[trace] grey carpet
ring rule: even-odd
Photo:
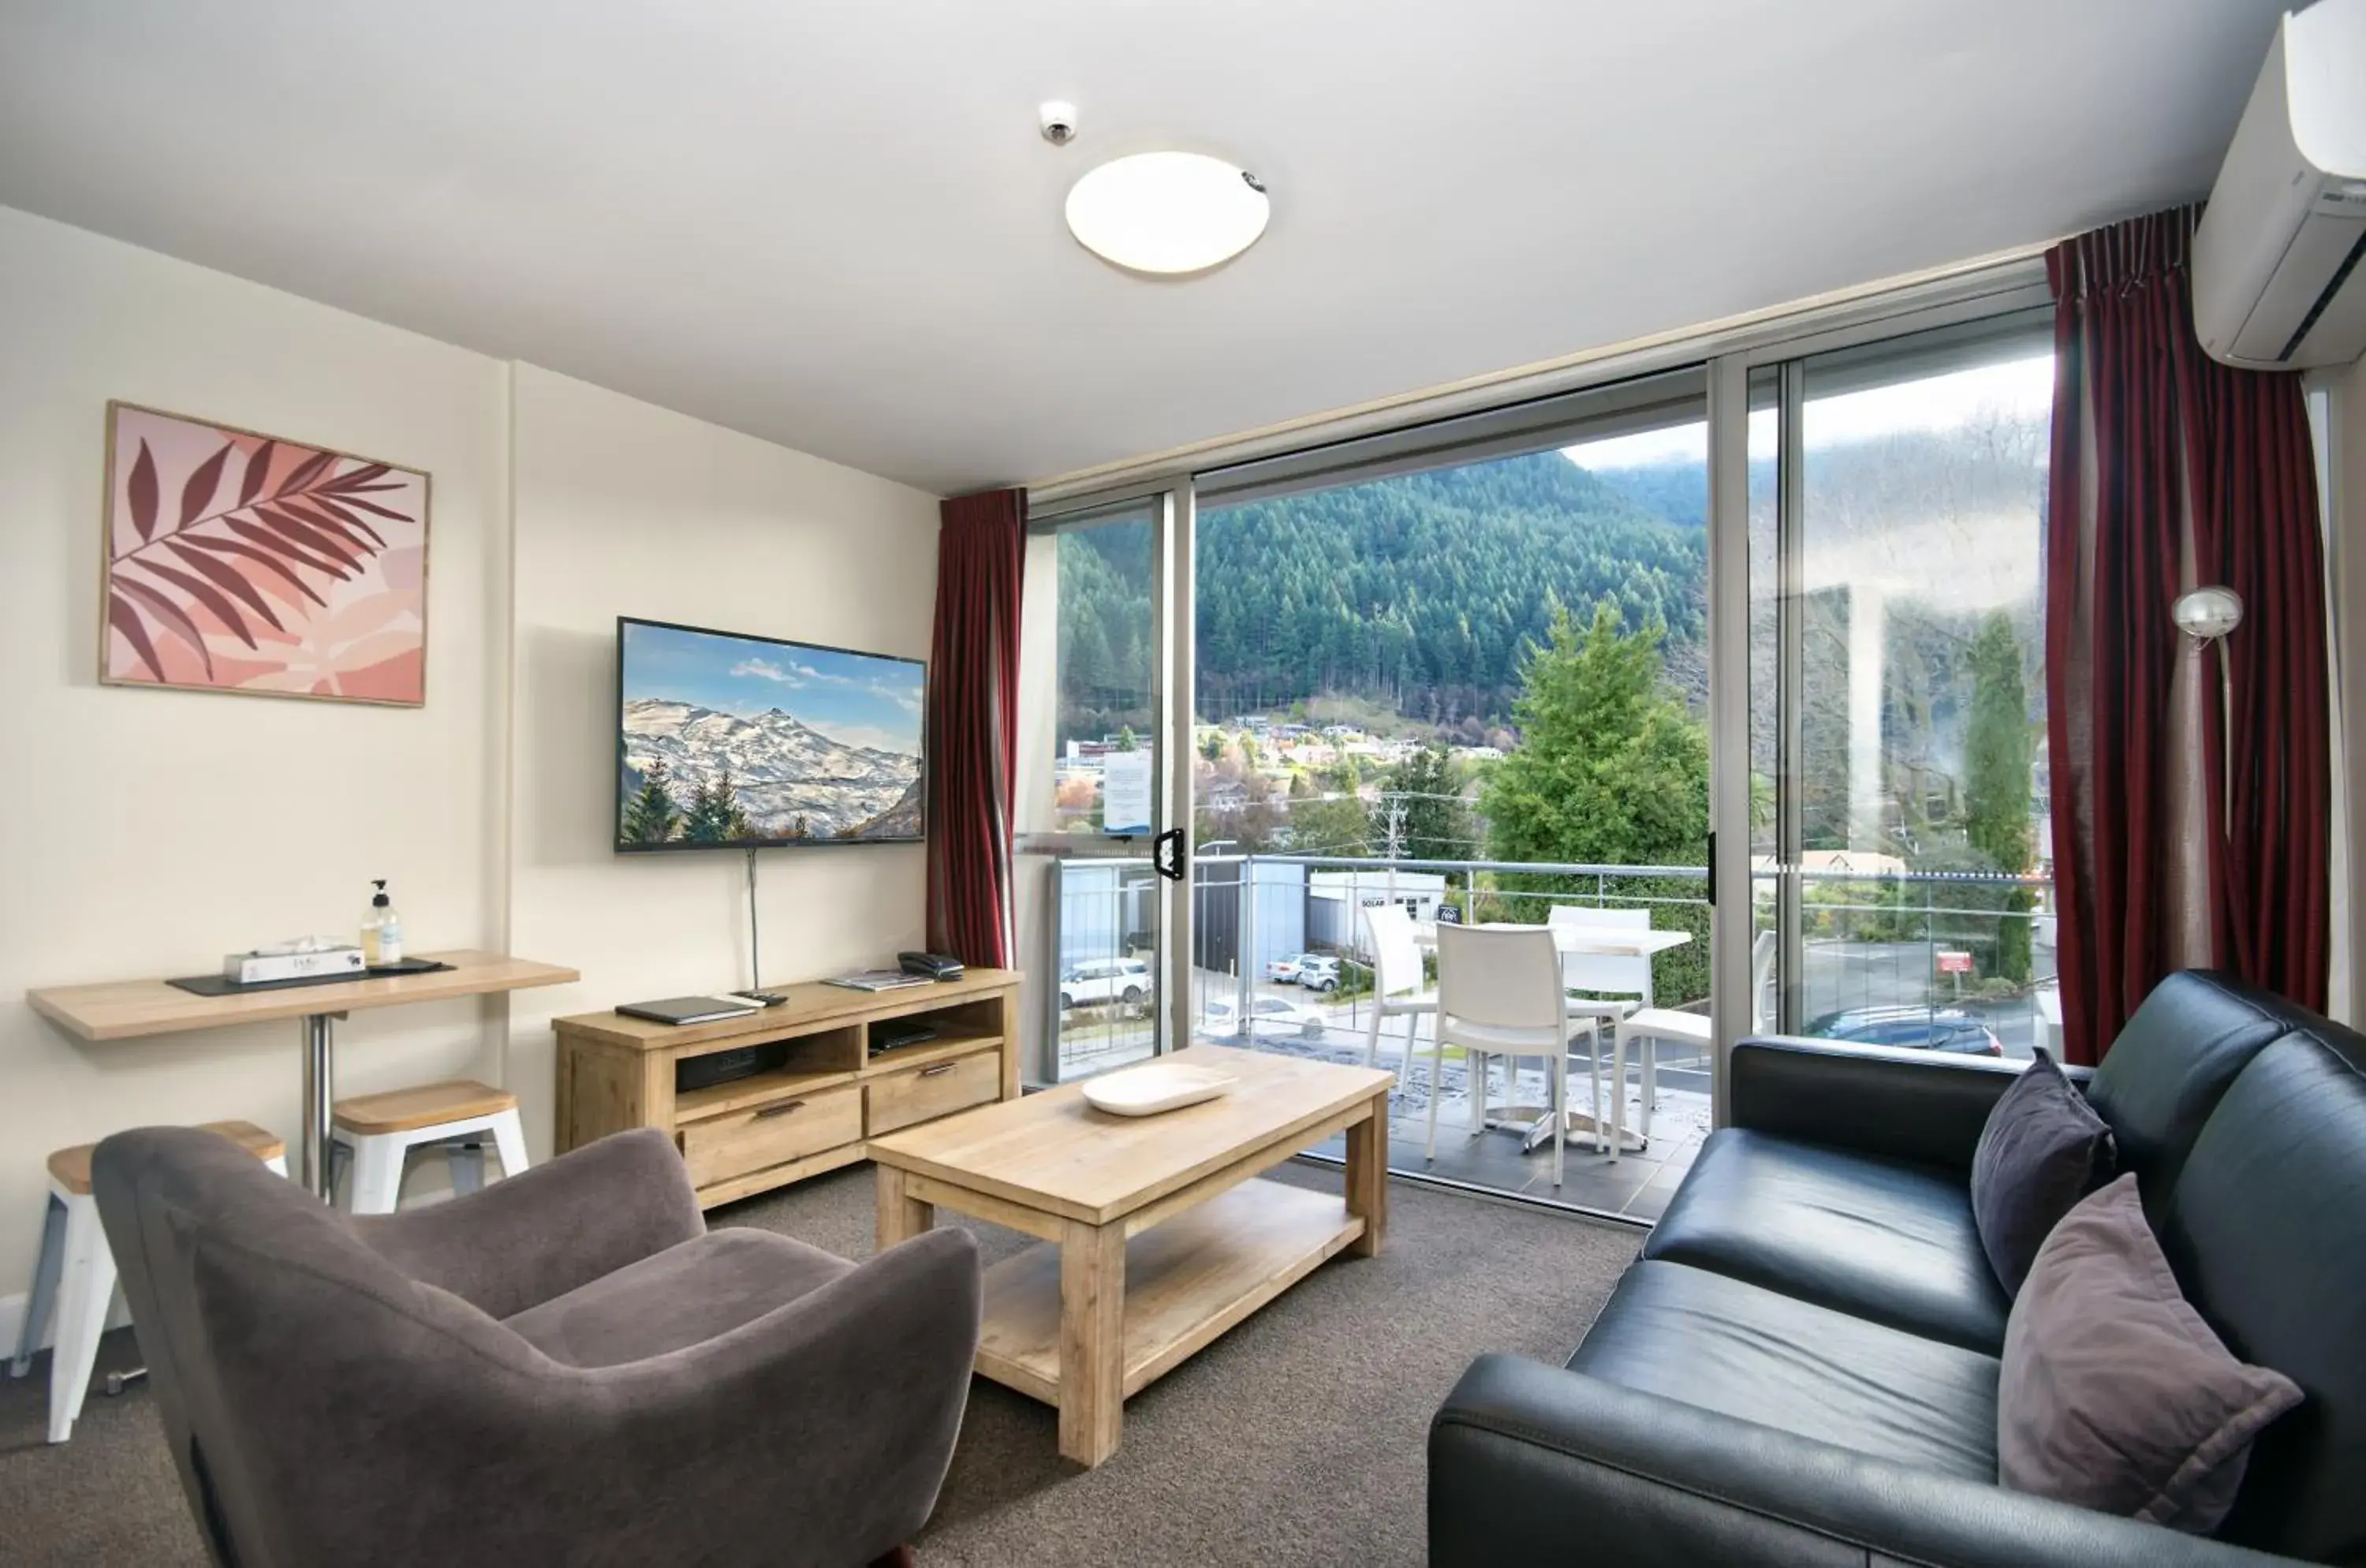
[[[1132,1564],[1155,1568],[1418,1563],[1424,1560],[1425,1433],[1432,1412],[1473,1355],[1497,1349],[1559,1360],[1577,1342],[1640,1244],[1635,1231],[1391,1182],[1388,1246],[1378,1259],[1335,1259],[1128,1404],[1119,1455],[1088,1473],[1056,1459],[1052,1409],[979,1379],[937,1515],[917,1548],[921,1568]],[[72,1443],[53,1450],[43,1443],[46,1356],[27,1381],[0,1386],[0,1557],[12,1563],[201,1565],[205,1562],[162,1441],[151,1393],[139,1385],[115,1400],[94,1391]],[[873,1177],[862,1167],[715,1213],[714,1224],[762,1225],[858,1258],[871,1252]],[[968,1221],[990,1260],[1028,1244],[1013,1232]],[[1337,1171],[1293,1164],[1279,1179],[1335,1190]],[[130,1334],[108,1336],[101,1368],[137,1362]]]

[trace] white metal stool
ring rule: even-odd
[[[408,1155],[416,1148],[441,1147],[449,1163],[456,1193],[476,1191],[483,1183],[483,1143],[489,1136],[496,1146],[505,1178],[526,1169],[527,1158],[516,1096],[474,1080],[460,1079],[337,1100],[332,1109],[331,1191],[335,1192],[338,1171],[351,1168],[347,1207],[355,1214],[390,1213],[397,1208]]]
[[[65,1443],[84,1405],[101,1338],[116,1292],[117,1269],[91,1190],[92,1144],[58,1150],[48,1157],[49,1193],[38,1265],[9,1376],[25,1377],[54,1310],[56,1324],[50,1381],[48,1441]],[[231,1139],[283,1177],[287,1174],[284,1142],[265,1130],[241,1120],[204,1123],[202,1128]]]

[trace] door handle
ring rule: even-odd
[[[762,1107],[754,1111],[754,1120],[772,1119],[794,1111],[803,1107],[806,1102],[803,1099]]]
[[[1170,881],[1180,881],[1185,877],[1186,842],[1185,830],[1176,827],[1159,834],[1153,840],[1153,856],[1154,867],[1158,874]]]
[[[923,1067],[917,1076],[921,1078],[934,1077],[952,1071],[961,1064],[949,1061]]]

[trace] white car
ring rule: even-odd
[[[1338,987],[1342,976],[1340,962],[1335,957],[1316,955],[1301,955],[1296,982],[1305,989],[1320,992],[1331,992]]]
[[[1086,961],[1073,965],[1062,975],[1058,1003],[1063,1012],[1076,1007],[1102,1006],[1114,1003],[1130,1008],[1139,1006],[1149,998],[1153,988],[1152,973],[1145,962],[1136,957]]]
[[[1261,1035],[1296,1033],[1308,1038],[1319,1038],[1325,1028],[1322,1015],[1313,1009],[1276,997],[1256,998],[1251,1004],[1251,1032]],[[1202,1027],[1209,1034],[1237,1035],[1239,1031],[1233,1001],[1211,999],[1204,1004]]]
[[[1319,954],[1301,953],[1283,956],[1268,962],[1265,967],[1264,978],[1270,982],[1288,984],[1299,983],[1302,967],[1311,961],[1319,961]]]

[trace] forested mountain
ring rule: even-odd
[[[1328,694],[1364,698],[1416,721],[1464,729],[1508,723],[1525,648],[1542,644],[1558,605],[1586,618],[1606,596],[1630,628],[1662,622],[1667,673],[1697,710],[1705,695],[1706,473],[1696,459],[1594,473],[1550,451],[1200,513],[1197,537],[1197,712],[1216,721]],[[1808,451],[1802,552],[1809,625],[1805,703],[1808,726],[1848,723],[1847,626],[1860,590],[1874,589],[1885,618],[1884,722],[1892,765],[1932,777],[1898,782],[1902,795],[1945,789],[1959,759],[1968,681],[1961,655],[1987,610],[2005,608],[2028,659],[2037,654],[2037,538],[2029,530],[2043,499],[2044,424],[1989,418],[1946,431],[1913,432]],[[1148,728],[1150,566],[1148,527],[1120,524],[1064,535],[1060,548],[1062,739]],[[1752,664],[1773,659],[1771,583],[1753,583]],[[1753,559],[1772,561],[1772,511],[1753,503]],[[1774,494],[1772,463],[1752,465],[1752,502]]]
[[[1542,641],[1559,604],[1586,612],[1604,596],[1616,600],[1630,627],[1662,621],[1673,645],[1697,644],[1703,634],[1707,567],[1705,536],[1697,524],[1675,523],[1552,451],[1200,513],[1197,531],[1198,711],[1213,718],[1263,710],[1324,693],[1365,697],[1424,723],[1507,718],[1524,647]],[[1093,736],[1146,723],[1150,575],[1147,527],[1120,524],[1081,530],[1060,540],[1064,737]]]
[[[1200,513],[1198,530],[1199,708],[1211,716],[1258,710],[1324,691],[1369,697],[1417,720],[1444,723],[1470,716],[1499,721],[1509,714],[1524,646],[1543,641],[1556,607],[1615,600],[1630,627],[1661,620],[1675,641],[1697,641],[1705,621],[1706,536],[1646,509],[1556,452],[1549,452]]]

